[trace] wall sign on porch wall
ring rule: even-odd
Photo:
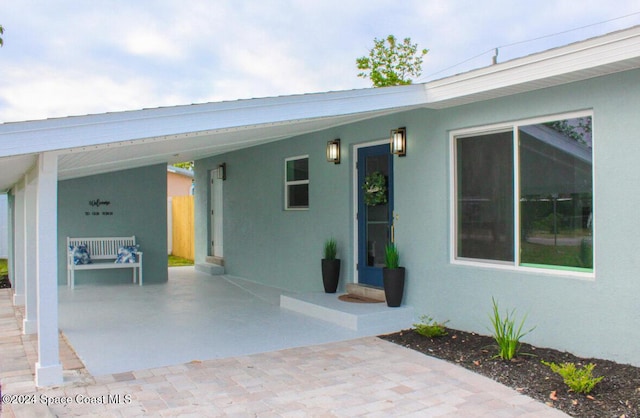
[[[93,199],[88,202],[92,210],[85,211],[85,216],[113,216],[113,211],[101,210],[99,209],[103,206],[108,206],[112,205],[110,201],[97,198],[98,199]]]

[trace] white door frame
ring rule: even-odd
[[[210,175],[210,239],[209,252],[211,256],[223,258],[223,180],[218,177],[218,172],[220,168],[211,170]]]

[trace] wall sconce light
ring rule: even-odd
[[[340,139],[335,139],[335,140],[327,142],[326,155],[328,162],[332,162],[335,164],[340,164]]]
[[[402,127],[397,129],[391,130],[390,147],[391,153],[402,157],[406,156],[406,127]]]
[[[226,163],[221,163],[223,164],[218,165],[217,174],[217,178],[223,180],[223,181],[226,180]]]

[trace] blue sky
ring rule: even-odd
[[[4,47],[0,49],[0,122],[7,122],[185,104],[370,87],[369,81],[358,78],[354,59],[368,53],[374,39],[393,34],[399,38],[409,37],[422,48],[431,50],[423,62],[423,76],[416,81],[426,81],[490,65],[494,48],[578,28],[582,29],[499,49],[499,62],[640,24],[640,3],[636,0],[541,0],[522,2],[515,0],[246,0],[0,0],[0,22],[5,28]]]

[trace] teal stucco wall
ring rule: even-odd
[[[58,241],[59,267],[58,284],[66,284],[66,237],[102,237],[135,235],[143,255],[143,275],[145,284],[165,282],[168,280],[167,260],[167,198],[166,165],[156,165],[147,167],[62,181],[58,184]],[[77,271],[75,275],[77,285],[92,283],[131,283],[131,269],[109,269],[103,270]],[[109,202],[108,205],[92,206],[89,201]]]
[[[224,184],[224,234],[225,268],[229,274],[294,291],[322,291],[320,263],[323,241],[330,236],[337,237],[342,265],[341,284],[356,281],[354,266],[354,147],[365,142],[388,138],[390,129],[405,125],[408,133],[407,157],[394,159],[396,224],[395,236],[407,274],[404,303],[413,306],[417,316],[426,314],[455,328],[489,335],[491,302],[493,296],[503,309],[514,308],[522,315],[528,313],[527,324],[537,328],[525,338],[533,344],[640,365],[640,302],[639,257],[637,247],[639,194],[633,192],[640,179],[640,118],[636,117],[640,104],[640,71],[632,71],[443,110],[421,109],[368,120],[210,158],[196,161],[196,261],[203,262],[208,248],[208,186],[208,173],[220,163],[227,162],[228,178]],[[552,270],[524,270],[454,263],[451,258],[452,192],[451,131],[540,117],[587,110],[593,113],[594,163],[594,275],[580,276]],[[309,154],[310,176],[310,210],[290,213],[284,210],[284,158]],[[342,138],[342,164],[336,165],[325,162],[326,141]]]

